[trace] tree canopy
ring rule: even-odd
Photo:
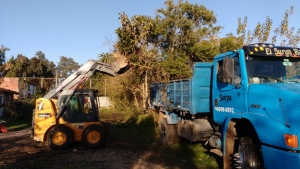
[[[57,66],[56,69],[57,72],[58,70],[59,78],[66,78],[70,75],[80,67],[78,63],[73,60],[74,59],[70,57],[60,56],[60,61]]]
[[[11,69],[7,74],[8,77],[40,77],[47,78],[54,77],[54,72],[55,64],[47,59],[46,58],[44,53],[40,51],[39,51],[37,52],[36,52],[35,56],[29,59],[25,56],[21,54],[17,55],[17,57],[11,57],[8,62],[14,66]]]

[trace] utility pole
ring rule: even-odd
[[[56,70],[56,77],[55,81],[56,81],[55,87],[57,87],[58,81],[58,70]]]

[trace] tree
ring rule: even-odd
[[[9,71],[12,67],[12,64],[8,63],[5,63],[6,55],[6,51],[9,51],[10,49],[1,45],[0,50],[0,69],[1,73],[0,78],[0,85],[3,82],[4,78]]]
[[[73,60],[73,58],[62,56],[60,56],[60,61],[57,66],[56,69],[58,72],[59,78],[66,78],[72,74],[74,72],[80,67],[78,63]]]
[[[44,53],[41,51],[37,51],[39,52],[36,52],[35,56],[30,59],[29,59],[25,56],[21,54],[19,54],[16,58],[12,57],[6,64],[13,65],[12,67],[7,74],[8,77],[23,77],[24,82],[29,81],[36,77],[39,82],[41,84],[37,86],[37,91],[42,93],[49,91],[53,86],[54,79],[48,79],[50,78],[54,78],[54,74],[55,64],[51,61],[47,60]],[[45,79],[40,79],[42,78],[47,78]]]
[[[258,22],[252,34],[251,35],[251,31],[247,31],[247,35],[246,32],[246,30],[248,18],[246,17],[244,17],[243,24],[240,17],[238,19],[238,24],[237,33],[239,37],[238,38],[239,40],[237,41],[243,40],[245,44],[253,43],[256,42],[260,43],[267,42],[269,39],[270,34],[273,22],[272,21],[269,17],[267,15],[265,23],[262,23]]]
[[[274,34],[271,40],[270,36],[272,32],[272,27],[273,23],[272,19],[268,16],[266,16],[266,18],[265,23],[262,23],[258,22],[252,34],[250,30],[246,31],[248,17],[244,17],[244,19],[242,23],[240,16],[238,19],[238,26],[237,31],[238,39],[242,39],[244,42],[244,44],[257,43],[255,42],[262,43],[271,42],[275,45],[278,38],[280,39],[280,45],[283,46],[290,46],[297,47],[300,41],[300,27],[296,33],[294,33],[295,27],[293,27],[289,28],[289,22],[288,24],[289,16],[293,15],[294,6],[291,6],[290,10],[286,10],[284,17],[281,23],[278,27],[273,30]]]
[[[13,67],[7,74],[8,77],[27,77],[28,73],[28,71],[27,71],[29,59],[25,56],[21,54],[18,54],[16,58],[15,59],[13,55],[8,62],[12,64],[13,65],[14,65]]]
[[[227,34],[225,38],[221,38],[220,40],[219,49],[219,53],[223,53],[229,51],[235,50],[243,46],[244,45],[244,41],[243,38],[234,36],[232,33],[228,33],[230,34]]]
[[[165,1],[166,9],[160,8],[156,17],[156,21],[159,26],[159,43],[160,51],[164,58],[170,58],[162,60],[162,62],[169,62],[163,64],[165,69],[170,73],[171,79],[180,78],[187,78],[191,76],[191,67],[196,62],[207,61],[211,61],[216,54],[218,46],[218,40],[217,35],[222,27],[214,25],[217,21],[213,11],[207,9],[205,6],[196,4],[191,4],[186,1],[180,0],[175,5],[172,0]],[[174,65],[180,66],[175,68]]]
[[[165,3],[166,7],[158,10],[155,18],[136,15],[130,18],[124,13],[120,14],[121,27],[116,30],[118,36],[118,40],[115,46],[117,52],[127,57],[130,64],[130,70],[127,74],[131,74],[130,79],[126,84],[126,91],[130,91],[136,101],[142,98],[143,102],[147,102],[149,82],[158,81],[165,81],[167,84],[170,79],[191,77],[193,63],[199,61],[211,61],[216,54],[218,47],[218,41],[217,34],[221,28],[220,26],[214,26],[216,19],[213,12],[202,6],[190,4],[186,1],[179,0],[175,5],[172,0],[167,0]]]
[[[284,17],[281,23],[274,31],[275,34],[272,39],[272,43],[276,43],[278,37],[278,35],[281,40],[280,45],[283,46],[288,46],[297,47],[300,41],[300,27],[294,35],[294,33],[295,27],[293,27],[289,28],[289,24],[288,19],[289,21],[289,16],[292,15],[294,10],[294,6],[291,6],[290,9],[285,11]]]
[[[6,47],[5,47],[2,45],[1,44],[0,51],[0,67],[5,63],[6,51],[9,51],[10,49]]]
[[[115,59],[114,60],[113,54],[109,53],[102,53],[101,55],[100,53],[98,57],[100,62],[106,63],[110,64],[113,63]]]
[[[148,81],[149,79],[153,79],[162,78],[166,76],[161,68],[160,63],[161,58],[156,48],[156,44],[155,39],[157,39],[157,28],[155,24],[154,20],[149,17],[145,16],[140,16],[136,15],[130,19],[128,17],[125,13],[121,13],[119,18],[121,22],[122,27],[118,28],[116,32],[118,36],[118,40],[115,46],[116,48],[115,55],[125,55],[130,63],[130,72],[133,76],[127,82],[128,89],[125,89],[132,93],[135,100],[134,102],[138,103],[136,100],[143,100],[143,106],[145,109],[147,105],[148,91],[147,93]],[[136,107],[140,107],[137,104]]]
[[[46,60],[45,54],[41,51],[37,51],[39,52],[36,52],[35,56],[31,58],[28,62],[28,70],[27,68],[28,75],[26,76],[33,77],[43,77],[45,78],[54,77],[55,71],[55,64],[47,59]]]

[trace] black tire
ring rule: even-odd
[[[236,140],[235,147],[235,153],[233,156],[233,161],[234,167],[239,167],[242,169],[258,169],[262,168],[262,160],[261,160],[259,151],[258,146],[255,145],[250,137],[245,136],[238,139]]]
[[[48,146],[52,149],[59,150],[63,150],[69,148],[72,144],[73,137],[73,133],[72,130],[65,126],[54,126],[49,132],[47,136],[48,144]]]
[[[165,118],[164,119],[160,119],[159,124],[159,131],[161,142],[164,145],[168,145],[176,143],[178,143],[179,139],[179,137],[177,131],[177,125],[171,124],[167,124],[167,122]]]
[[[94,124],[89,126],[83,131],[82,138],[83,144],[90,148],[97,148],[102,146],[105,140],[105,131],[104,127],[99,125]]]

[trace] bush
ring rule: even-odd
[[[5,110],[4,114],[7,120],[13,121],[22,120],[26,120],[31,119],[33,110],[35,106],[35,100],[31,99],[33,100],[19,100],[11,102],[6,103],[5,106]]]

